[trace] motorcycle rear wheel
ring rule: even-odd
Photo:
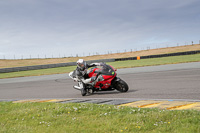
[[[121,92],[127,92],[129,88],[126,82],[122,80],[121,80],[117,82],[115,86],[115,89]]]

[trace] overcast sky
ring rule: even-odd
[[[97,52],[103,54],[109,51],[115,52],[119,51],[121,52],[125,50],[130,51],[130,49],[135,50],[145,49],[150,46],[151,48],[171,46],[180,45],[191,44],[192,40],[195,43],[199,43],[200,37],[200,0],[0,0],[0,59],[3,58],[17,58],[24,58],[32,56],[33,57],[44,57],[45,55],[48,57],[65,56],[69,56],[78,54],[82,56],[92,54]]]

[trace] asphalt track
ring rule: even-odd
[[[168,99],[175,100],[200,101],[200,62],[196,62],[192,63],[188,63],[168,65],[155,66],[135,68],[121,69],[117,71],[119,77],[127,82],[129,86],[129,91],[126,93],[120,93],[116,91],[98,92],[92,95],[83,97],[81,96],[80,91],[74,89],[71,87],[77,83],[73,82],[68,76],[68,74],[64,74],[50,75],[29,77],[17,78],[4,79],[0,79],[0,100],[6,100],[29,99],[56,99],[79,98],[98,98],[103,99],[107,98],[116,99],[136,99],[140,100],[159,99],[163,100]]]

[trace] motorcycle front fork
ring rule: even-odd
[[[82,82],[78,82],[78,86],[72,86],[76,89],[81,90],[83,87],[84,89],[84,86]]]

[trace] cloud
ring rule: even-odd
[[[185,0],[170,0],[166,1],[154,0],[145,1],[129,0],[110,0],[106,1],[88,0],[69,1],[61,0],[4,0],[0,2],[0,52],[5,51],[6,55],[21,54],[50,54],[64,54],[69,55],[79,53],[90,53],[100,51],[104,53],[109,50],[116,51],[122,49],[130,49],[146,47],[150,45],[154,47],[160,43],[160,45],[183,43],[186,41],[199,40],[198,36],[200,32],[198,29],[200,17],[200,11],[198,6],[200,3],[198,0],[193,0],[189,1]]]

